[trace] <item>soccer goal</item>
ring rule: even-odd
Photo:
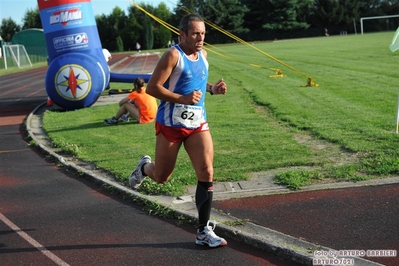
[[[389,18],[399,17],[399,15],[387,15],[385,16],[380,16],[368,17],[364,17],[360,18],[361,33],[362,35],[364,34],[363,25],[364,20],[368,20],[381,19],[387,19],[387,22]]]
[[[8,65],[11,67],[12,66],[18,66],[18,68],[31,67],[32,67],[32,64],[28,54],[27,53],[25,48],[24,45],[18,44],[15,44],[11,45],[5,45],[3,46],[4,50],[3,49],[2,53],[4,60],[5,69],[7,69]]]

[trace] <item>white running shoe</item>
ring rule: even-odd
[[[123,121],[121,122],[129,122],[129,120],[130,118],[128,113],[124,114],[123,114],[120,119]]]
[[[113,118],[106,119],[102,122],[106,125],[117,125],[118,123],[118,119],[115,118],[115,117],[111,117]]]
[[[203,231],[201,233],[198,229],[197,231],[197,235],[195,243],[199,245],[207,245],[210,247],[216,247],[223,246],[227,245],[227,241],[225,239],[218,236],[214,233],[214,230],[216,226],[216,222],[210,220],[207,222],[207,226],[205,226]],[[210,221],[213,224],[213,227],[209,225]]]
[[[147,176],[144,176],[141,170],[141,169],[144,164],[151,163],[151,159],[150,156],[146,155],[140,158],[138,165],[132,172],[129,179],[129,183],[132,188],[136,189],[140,186],[142,182],[146,177]]]

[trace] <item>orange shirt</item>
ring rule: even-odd
[[[139,94],[139,92],[135,90],[132,92],[127,96],[131,101],[135,101],[136,103],[139,107],[140,118],[141,118],[139,122],[142,123],[147,123],[152,122],[155,120],[158,107],[157,103],[155,98],[145,92],[147,88],[142,88],[142,90]]]

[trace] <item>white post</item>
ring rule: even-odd
[[[0,49],[2,49],[4,63],[5,65],[5,69],[7,69],[6,53],[7,52],[6,50],[6,46],[5,48],[4,42],[1,36],[0,37]]]
[[[7,69],[7,50],[5,45],[3,46],[4,50],[4,54],[3,58],[4,58],[5,69]]]
[[[361,31],[362,36],[363,34],[363,18],[360,19]]]

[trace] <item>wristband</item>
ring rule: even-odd
[[[214,94],[212,90],[212,85],[210,85],[209,93],[212,95]]]

